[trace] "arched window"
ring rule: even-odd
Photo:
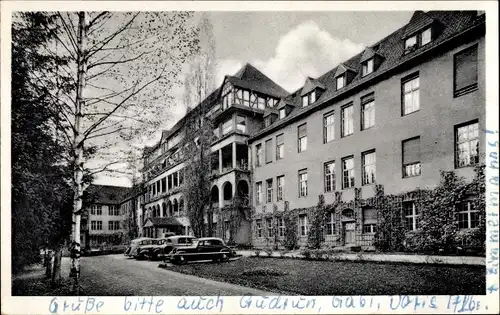
[[[177,199],[174,199],[173,204],[173,209],[174,215],[178,215],[179,214],[178,211],[179,213],[178,203]]]
[[[223,185],[223,196],[224,200],[231,200],[233,196],[232,189],[232,184],[229,182],[225,182]]]
[[[164,202],[162,205],[163,215],[163,217],[167,217],[167,206]]]
[[[180,198],[179,201],[179,212],[182,216],[184,209],[184,202],[183,198]]]
[[[354,220],[354,212],[353,210],[348,208],[349,209],[344,209],[342,212],[342,220]]]

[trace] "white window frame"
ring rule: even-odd
[[[258,205],[262,204],[262,181],[260,181],[256,183],[256,204]]]
[[[401,116],[405,116],[420,110],[420,92],[419,94],[420,86],[420,79],[419,74],[415,74],[408,78],[403,80],[402,85],[402,91],[403,95],[402,97],[403,107],[402,105],[403,115]],[[406,96],[411,94],[411,105],[406,103]]]
[[[282,201],[283,199],[283,195],[284,189],[285,179],[284,175],[280,175],[282,176],[278,176],[276,180],[277,186],[277,201]]]
[[[335,138],[335,116],[333,110],[332,112],[326,113],[323,118],[323,127],[324,139],[324,143],[332,142]]]
[[[341,74],[343,75],[338,76],[335,78],[336,82],[336,90],[339,90],[343,88],[344,86],[345,88],[345,74]],[[338,83],[340,82],[341,84]],[[339,80],[340,79],[342,80]]]
[[[324,164],[324,176],[325,192],[331,192],[335,191],[335,184],[336,186],[335,177],[335,161],[330,161]],[[333,165],[333,170],[328,167],[330,166]]]
[[[365,76],[373,72],[374,68],[374,58],[370,58],[362,63],[362,76]]]
[[[367,185],[374,184],[376,181],[376,154],[375,150],[370,150],[372,151],[367,151],[362,153],[362,185]],[[369,162],[370,164],[367,163],[367,157],[371,157],[373,154],[373,160]],[[373,173],[373,178],[368,175],[372,173]]]
[[[458,126],[455,127],[455,157],[456,161],[455,164],[457,168],[467,167],[477,165],[479,161],[479,149],[478,147],[480,139],[479,138],[479,123],[476,121],[474,121],[469,123]],[[460,132],[464,130],[466,129],[463,134],[465,135],[463,139],[459,139]],[[475,150],[475,155],[471,154]],[[461,156],[461,154],[465,154],[465,156]]]
[[[375,104],[375,100],[373,94],[369,95],[362,99],[361,106],[361,130],[366,130],[371,128],[375,126],[375,111],[376,109]]]
[[[283,108],[279,110],[279,119],[282,119],[286,117],[286,112],[285,108]]]
[[[354,132],[354,106],[352,103],[341,108],[341,137],[346,137],[353,134]]]
[[[267,237],[269,237],[269,238],[274,236],[273,234],[274,230],[273,225],[273,220],[272,218],[268,218],[267,217],[266,222]]]
[[[407,208],[404,208],[405,224],[406,228],[411,231],[416,231],[418,228],[418,218],[420,217],[420,213],[419,213],[415,202],[413,201],[407,201],[406,204],[411,204],[411,213],[409,214],[406,213]],[[411,220],[411,227],[408,226],[408,220]]]
[[[350,157],[346,157],[342,159],[342,189],[345,189],[355,187],[355,172],[354,157],[352,156]],[[350,162],[348,161],[352,161],[352,168],[347,169],[347,162]],[[346,183],[346,177],[347,179],[347,186]]]
[[[263,237],[262,228],[262,219],[258,219],[256,220],[257,236],[258,238],[262,238]]]
[[[479,213],[479,210],[473,208],[473,205],[472,200],[466,200],[461,203],[465,203],[465,207],[463,209],[465,210],[457,211],[457,220],[459,225],[459,229],[462,230],[474,229],[478,227],[479,222],[479,218],[476,226],[472,227],[472,222],[473,222],[472,218],[472,214],[476,214]],[[459,218],[460,214],[465,214],[467,217],[467,221],[460,221]],[[460,227],[460,222],[467,222],[466,227]]]
[[[266,180],[266,203],[272,203],[273,201],[273,179],[271,178]]]
[[[330,212],[327,217],[327,220],[325,224],[325,235],[330,236],[336,235],[334,234],[336,233],[335,226],[335,216],[334,212]],[[329,226],[331,230],[330,232],[332,233],[329,233],[328,228]]]
[[[306,197],[308,194],[308,176],[307,169],[299,171],[299,198],[302,197]]]

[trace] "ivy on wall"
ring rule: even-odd
[[[285,200],[284,210],[284,214],[283,216],[285,228],[285,238],[283,242],[283,246],[288,250],[293,250],[298,248],[297,224],[298,219],[297,212],[289,210],[289,202]]]

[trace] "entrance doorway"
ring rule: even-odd
[[[350,245],[354,245],[355,241],[355,222],[343,222],[344,245],[345,246]]]

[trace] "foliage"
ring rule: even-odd
[[[14,273],[27,265],[38,261],[41,247],[56,249],[67,239],[71,230],[71,215],[72,193],[68,184],[68,169],[59,164],[64,149],[53,136],[54,102],[46,89],[35,88],[31,72],[44,69],[54,75],[57,66],[67,63],[64,59],[49,55],[42,54],[40,48],[54,37],[54,16],[36,12],[22,13],[22,22],[15,22],[12,27],[12,124],[11,129],[12,153],[12,269]]]
[[[284,221],[285,229],[285,237],[283,245],[287,250],[293,250],[298,248],[297,223],[297,219],[298,219],[297,215],[294,211],[290,211],[289,206],[289,202],[285,200],[285,205],[283,217]]]
[[[255,256],[258,257],[259,257],[262,251],[261,249],[255,249],[254,252]]]
[[[375,245],[381,251],[404,251],[424,253],[455,253],[464,243],[468,246],[485,250],[485,215],[484,192],[484,167],[476,167],[476,176],[472,182],[467,184],[463,178],[457,176],[453,171],[447,172],[441,172],[441,181],[434,189],[424,190],[419,190],[399,196],[383,196],[377,204],[379,216]],[[472,196],[472,201],[479,213],[480,222],[478,228],[467,231],[459,231],[456,209],[456,205],[466,200]],[[417,231],[408,231],[403,223],[403,215],[402,210],[396,212],[395,209],[402,209],[402,203],[405,195],[410,195],[420,213]]]
[[[249,270],[246,270],[241,273],[242,276],[283,276],[288,274],[288,272],[280,269],[267,267],[257,267]]]
[[[327,209],[325,205],[324,195],[320,193],[319,200],[317,205],[314,209],[313,207],[311,223],[308,233],[308,242],[307,247],[315,249],[319,249],[324,241],[324,235],[323,231],[326,218],[327,214]]]

